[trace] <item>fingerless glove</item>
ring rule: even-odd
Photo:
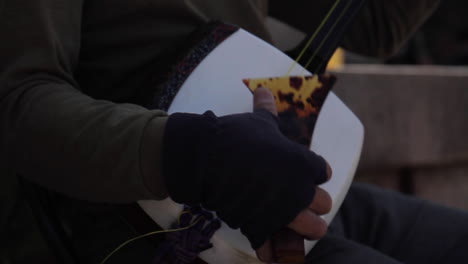
[[[211,110],[202,115],[183,113],[172,114],[166,123],[163,152],[163,174],[170,197],[176,202],[191,205],[201,205],[205,208],[215,212],[231,228],[240,228],[241,232],[249,239],[253,248],[257,249],[274,233],[294,220],[300,211],[308,207],[314,197],[316,185],[323,183],[327,180],[326,164],[324,159],[310,151],[307,147],[294,142],[285,137],[279,129],[277,117],[265,110],[256,110],[255,112],[217,117]]]

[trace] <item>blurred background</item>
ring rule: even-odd
[[[364,124],[366,131],[365,143],[361,161],[356,177],[356,181],[367,182],[433,201],[448,206],[468,210],[468,19],[465,13],[468,8],[468,2],[461,0],[445,0],[437,11],[396,56],[386,61],[381,61],[356,55],[342,50],[338,51],[329,69],[337,74],[339,79],[335,91],[356,114]],[[0,178],[0,264],[21,263],[56,263],[35,223],[29,206],[16,178],[7,173]],[[276,40],[280,47],[287,49],[302,40],[304,35],[275,21],[269,21],[274,30]]]
[[[345,66],[336,70],[340,78],[336,91],[355,112],[359,116],[366,128],[365,147],[356,180],[368,182],[433,201],[448,206],[468,210],[468,27],[468,18],[465,12],[468,8],[468,1],[450,0],[444,1],[434,15],[430,18],[397,55],[387,61],[377,61],[345,53]]]

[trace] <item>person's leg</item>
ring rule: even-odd
[[[329,234],[320,240],[307,256],[306,263],[315,264],[340,264],[342,263],[349,264],[360,263],[358,264],[367,263],[392,264],[402,263],[394,259],[381,253],[376,250],[340,236]]]
[[[340,210],[330,228],[330,233],[373,248],[397,260],[407,263],[447,263],[451,262],[468,263],[468,213],[462,211],[439,206],[425,201],[367,185],[355,184],[351,189]]]

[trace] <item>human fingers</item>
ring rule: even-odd
[[[319,187],[317,187],[315,193],[314,199],[309,208],[312,212],[312,214],[303,211],[289,226],[297,232],[308,237],[309,238],[314,239],[321,238],[326,232],[327,228],[326,223],[317,215],[322,215],[330,212],[332,205],[332,200],[330,196],[326,191]],[[261,247],[256,250],[257,256],[261,261],[269,263],[274,261],[274,255],[272,246],[270,240],[267,240]],[[317,221],[318,226],[313,225]],[[308,224],[312,222],[312,224]]]
[[[267,110],[276,116],[278,115],[275,100],[273,95],[270,90],[264,87],[260,87],[254,91],[254,110],[263,109]]]
[[[287,226],[292,229],[298,233],[310,239],[315,240],[322,238],[326,233],[328,229],[327,223],[319,216],[310,210],[306,209],[299,213],[293,221]]]
[[[306,170],[314,174],[313,177],[316,185],[320,185],[330,180],[332,176],[332,170],[330,166],[325,159],[321,156],[311,151],[307,148],[305,148],[302,153],[303,157],[305,157],[306,166],[307,166]]]
[[[314,198],[311,204],[310,204],[308,208],[313,212],[318,215],[322,215],[326,214],[330,212],[332,208],[332,199],[330,195],[323,189],[319,187],[316,187]]]
[[[327,169],[327,181],[329,181],[332,177],[333,172],[331,167],[328,163],[328,162],[326,163]]]
[[[256,250],[257,258],[263,262],[268,263],[270,263],[274,261],[274,254],[272,245],[271,240],[267,240],[261,247]]]

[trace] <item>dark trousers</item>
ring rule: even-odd
[[[351,189],[340,210],[330,227],[328,235],[317,244],[308,256],[308,263],[324,264],[333,263],[419,263],[423,264],[448,263],[468,263],[468,213],[440,206],[421,200],[362,184],[354,184]]]
[[[417,264],[468,263],[468,212],[461,211],[436,205],[429,202],[417,199],[368,185],[360,184],[353,184],[339,212],[332,223],[326,237],[319,242],[307,256],[307,263],[319,264],[362,263],[412,263]],[[77,234],[75,242],[79,253],[80,263],[98,263],[108,253],[124,241],[139,234],[123,221],[116,221],[116,215],[109,210],[108,217],[102,217],[102,210],[99,216],[93,216],[80,224],[86,226],[87,232]],[[106,264],[125,263],[146,263],[151,264],[156,248],[154,244],[141,240],[123,248]]]

